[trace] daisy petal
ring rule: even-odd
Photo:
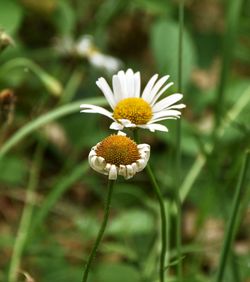
[[[114,91],[114,98],[117,104],[122,98],[123,100],[123,95],[119,79],[117,75],[114,75],[112,79],[113,93]]]
[[[121,90],[122,96],[123,98],[127,98],[128,96],[127,82],[125,73],[123,72],[125,71],[119,71],[117,75],[120,83]]]
[[[116,180],[117,178],[117,169],[115,165],[111,165],[109,172],[109,177],[107,177],[111,180]]]
[[[93,105],[87,104],[82,104],[81,103],[80,108],[82,108],[84,109],[79,112],[83,113],[81,112],[86,113],[98,113],[103,115],[109,117],[109,118],[114,120],[113,115],[112,117],[112,113],[105,109],[101,107]]]
[[[149,101],[148,100],[150,96],[151,90],[154,84],[158,77],[158,74],[155,74],[149,81],[146,86],[142,94],[141,99],[142,97],[145,101]]]
[[[113,122],[110,126],[110,129],[117,130],[121,130],[125,127],[123,125],[117,122]]]
[[[176,94],[173,94],[167,97],[156,103],[153,107],[153,112],[157,112],[163,110],[167,108],[171,105],[172,105],[181,99],[182,99],[183,95],[178,93],[174,93]]]
[[[148,124],[152,124],[157,122],[165,120],[172,119],[176,120],[176,119],[180,118],[180,116],[176,116],[174,117],[164,117],[156,119],[151,120]]]
[[[171,82],[169,83],[163,87],[157,95],[156,94],[153,100],[152,99],[151,105],[155,104],[155,103],[161,96],[166,90],[174,84],[175,83]]]
[[[174,110],[161,110],[163,111],[158,112],[153,115],[152,120],[153,120],[164,117],[171,117],[180,116],[181,114],[181,112]]]
[[[140,74],[138,71],[136,74],[135,72],[134,79],[135,88],[134,93],[134,97],[140,98],[138,97],[140,97],[140,89],[141,83]]]
[[[156,124],[155,123],[151,124],[148,124],[140,126],[137,126],[143,128],[148,129],[152,132],[157,131],[155,130],[166,132],[168,132],[168,130],[166,126],[160,124]]]
[[[114,108],[116,103],[115,102],[114,95],[109,86],[107,82],[104,78],[100,77],[102,78],[99,78],[96,82],[97,85],[103,93],[105,97],[110,105],[113,110]]]
[[[130,69],[128,69],[125,75],[126,82],[126,86],[128,91],[127,95],[129,96],[127,97],[134,97],[134,91],[135,87],[134,82],[134,74],[132,70]]]
[[[169,75],[165,75],[167,76],[164,76],[156,82],[156,83],[152,88],[150,95],[151,96],[149,96],[147,101],[150,103],[152,102],[153,99],[154,101],[155,96],[160,89],[168,79],[169,77]]]
[[[119,119],[119,120],[124,127],[136,127],[136,124],[132,123],[130,120],[126,119]]]
[[[173,105],[173,106],[166,108],[169,109],[182,109],[186,107],[186,105],[184,104],[176,104],[178,105]]]

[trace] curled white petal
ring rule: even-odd
[[[123,125],[117,122],[113,122],[110,126],[110,129],[117,130],[121,130],[125,127]]]
[[[108,178],[113,180],[117,179],[117,176],[120,175],[124,177],[125,179],[129,179],[133,177],[136,173],[142,171],[146,166],[148,162],[150,155],[150,146],[147,144],[141,144],[137,145],[137,147],[140,157],[141,158],[132,163],[127,165],[119,165],[119,166],[112,164],[106,162],[104,158],[96,155],[96,150],[98,146],[99,142],[96,146],[92,147],[92,148],[89,154],[88,158],[90,166],[96,171],[102,174],[107,175],[108,175]],[[125,136],[126,134],[120,131],[119,131],[118,135]]]
[[[111,165],[110,169],[109,170],[109,177],[107,177],[111,180],[116,180],[117,178],[117,167],[115,165]]]
[[[118,131],[117,135],[124,136],[126,136],[126,133],[122,132],[123,131]]]

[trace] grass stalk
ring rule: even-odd
[[[60,96],[62,92],[62,87],[59,81],[45,71],[38,65],[36,64],[32,61],[26,58],[15,58],[2,65],[0,71],[0,77],[4,76],[12,70],[17,68],[21,68],[25,70],[23,71],[31,70],[41,81],[50,93],[56,96]]]
[[[164,282],[165,280],[165,273],[166,269],[165,266],[165,262],[167,250],[167,248],[169,241],[167,230],[167,221],[166,212],[165,208],[164,201],[160,188],[156,180],[156,178],[153,172],[149,163],[148,163],[146,167],[146,171],[153,188],[157,197],[159,204],[160,208],[161,220],[161,240],[162,244],[161,248],[160,263],[159,274],[160,282]],[[137,129],[134,129],[133,132],[134,138],[138,145],[140,142],[139,134]]]
[[[88,99],[81,100],[65,105],[64,105],[43,115],[28,123],[20,129],[4,143],[0,149],[0,159],[14,146],[34,131],[43,126],[55,120],[78,111],[79,113],[80,109],[80,104],[85,103],[90,104],[101,105],[105,105],[106,103],[105,99],[103,98],[90,98]]]
[[[228,111],[220,125],[219,129],[218,130],[218,136],[221,137],[224,135],[225,131],[230,125],[232,122],[236,120],[238,116],[249,103],[250,101],[250,87],[247,87],[232,108]],[[180,199],[182,203],[185,200],[195,181],[198,177],[200,173],[206,162],[207,158],[204,154],[199,154],[193,164],[191,168],[185,178],[180,187]],[[214,150],[214,146],[212,144],[208,143],[204,145],[207,153],[207,156],[211,155],[212,151]]]
[[[176,220],[176,239],[177,257],[178,261],[177,266],[177,272],[178,282],[182,282],[182,270],[181,247],[181,240],[182,236],[181,227],[182,215],[181,204],[179,193],[179,187],[181,176],[181,121],[179,118],[176,125],[176,152],[175,161],[176,163],[175,170],[176,200],[177,209]],[[179,0],[179,9],[178,13],[179,23],[179,29],[178,52],[178,89],[179,93],[182,93],[183,89],[182,81],[183,63],[183,39],[184,17],[184,0]]]
[[[216,282],[222,282],[223,280],[226,265],[227,261],[236,232],[237,220],[239,210],[241,203],[241,198],[243,194],[244,190],[246,177],[249,164],[249,161],[250,151],[247,151],[245,157],[240,174],[234,197],[233,202],[232,208],[227,230],[225,234],[225,238],[221,254],[220,260],[219,267],[215,281]]]
[[[51,191],[46,197],[41,206],[37,212],[35,217],[33,221],[32,228],[30,233],[35,232],[38,227],[41,226],[44,221],[56,203],[65,192],[68,189],[82,177],[89,167],[89,163],[87,161],[77,166],[70,172],[67,171],[62,177],[60,177],[56,184],[55,184],[51,190]]]
[[[24,249],[30,227],[33,211],[34,195],[34,191],[38,185],[40,168],[41,166],[43,146],[39,145],[36,152],[33,166],[31,167],[31,171],[28,185],[27,189],[26,200],[25,204],[21,218],[15,242],[11,259],[10,264],[8,275],[8,282],[16,282],[17,280],[19,270],[21,261],[22,254]]]
[[[221,118],[223,116],[224,110],[225,90],[231,63],[233,55],[234,48],[237,31],[238,22],[243,1],[244,0],[240,0],[236,1],[233,0],[225,2],[228,3],[226,21],[226,30],[224,38],[223,47],[223,54],[221,74],[218,89],[216,105],[215,127],[217,128],[220,126]]]
[[[95,256],[99,245],[102,239],[103,235],[105,231],[109,216],[110,212],[111,201],[113,190],[115,180],[109,180],[108,183],[108,191],[105,208],[104,218],[100,229],[98,235],[91,252],[86,264],[82,282],[86,282],[87,281],[89,272],[91,265],[92,262]]]
[[[160,189],[158,185],[149,163],[146,167],[146,171],[152,185],[156,194],[158,201],[159,201],[161,218],[161,239],[162,243],[160,261],[160,267],[159,272],[160,282],[164,282],[165,280],[165,274],[164,276],[165,268],[165,258],[167,250],[167,241],[168,243],[167,236],[167,221],[166,214],[163,197]]]

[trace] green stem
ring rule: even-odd
[[[29,183],[27,188],[27,192],[26,201],[22,215],[14,246],[13,253],[11,258],[8,276],[8,282],[17,282],[17,275],[19,270],[21,258],[27,238],[30,226],[33,211],[34,195],[34,191],[37,186],[39,178],[39,173],[41,164],[42,148],[39,144],[38,147],[35,158],[35,164],[32,166],[30,176]]]
[[[162,194],[155,177],[153,173],[149,163],[148,163],[146,167],[146,171],[152,185],[156,194],[158,201],[159,201],[161,218],[161,232],[162,246],[160,260],[160,267],[159,272],[160,282],[164,282],[165,281],[164,277],[165,265],[165,258],[167,250],[168,239],[167,232],[167,221],[165,208],[164,201]],[[134,138],[138,145],[140,142],[139,134],[138,131],[140,130],[134,129],[133,132]]]
[[[177,266],[177,272],[178,282],[181,282],[182,280],[182,238],[181,233],[182,235],[182,206],[179,194],[178,192],[176,195],[176,205],[177,209],[176,220],[176,240],[177,258],[177,263],[176,268]]]
[[[176,239],[177,257],[178,261],[177,266],[177,270],[178,282],[182,282],[182,269],[181,246],[181,234],[182,236],[181,227],[182,216],[181,211],[181,204],[179,192],[179,188],[181,176],[181,120],[177,120],[176,137],[176,165],[175,170],[176,198],[177,209],[176,222]],[[183,90],[182,80],[183,64],[183,39],[184,17],[184,0],[179,0],[179,31],[178,54],[178,90],[181,94]]]
[[[223,246],[220,261],[218,272],[215,281],[218,282],[222,282],[225,270],[227,260],[231,247],[236,231],[237,219],[240,206],[241,202],[241,196],[242,196],[245,184],[246,177],[249,164],[249,158],[250,152],[249,150],[246,154],[244,161],[239,178],[238,184],[235,192],[233,204],[230,217],[227,231],[225,235],[224,245]]]
[[[148,175],[155,192],[158,200],[159,201],[161,218],[161,232],[162,246],[160,260],[160,270],[159,274],[160,278],[160,282],[164,282],[165,281],[164,277],[165,265],[165,259],[167,248],[167,234],[166,229],[167,225],[165,208],[164,203],[164,202],[160,189],[158,185],[155,177],[149,164],[146,167],[146,171]]]
[[[3,77],[13,69],[20,68],[30,70],[39,78],[50,93],[56,96],[60,96],[62,91],[62,87],[59,81],[42,69],[41,67],[30,60],[25,58],[15,58],[2,65],[0,69],[0,77]]]
[[[92,250],[86,264],[82,282],[86,282],[87,281],[90,268],[92,262],[95,256],[99,245],[102,239],[107,223],[109,216],[111,203],[112,191],[113,193],[114,180],[109,180],[108,185],[108,193],[106,201],[104,218],[96,240]]]

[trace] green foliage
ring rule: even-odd
[[[21,7],[16,1],[12,0],[1,0],[0,19],[0,28],[6,30],[9,34],[14,35],[15,33],[18,29],[20,25],[23,15],[23,11]]]
[[[0,163],[0,181],[3,183],[13,186],[23,184],[28,171],[27,167],[24,160],[20,159],[18,156],[12,155],[14,156],[8,156],[3,159]]]
[[[171,79],[175,82],[177,81],[178,69],[178,34],[179,28],[178,23],[171,20],[158,20],[153,24],[151,32],[151,41],[152,51],[155,58],[156,63],[160,73],[171,73]],[[184,45],[183,54],[183,85],[187,85],[190,78],[191,73],[196,64],[196,54],[192,40],[190,36],[186,30],[183,36],[183,47]]]
[[[102,282],[115,282],[118,280],[122,282],[130,281],[133,282],[139,282],[140,280],[140,276],[136,269],[131,266],[125,264],[117,263],[106,263],[99,266],[96,272],[95,281]]]
[[[141,234],[147,234],[152,232],[153,230],[154,224],[154,220],[151,214],[148,212],[143,211],[139,210],[130,210],[132,209],[124,211],[124,212],[119,214],[116,218],[112,220],[112,222],[107,230],[107,233],[114,236],[117,236],[118,238]]]
[[[109,129],[110,119],[101,116],[80,113],[80,103],[88,103],[108,107],[107,103],[94,82],[102,76],[112,85],[112,72],[95,66],[87,56],[76,53],[76,45],[79,39],[86,35],[91,35],[93,40],[92,51],[116,57],[122,62],[121,68],[126,69],[130,67],[141,72],[142,90],[153,73],[170,74],[170,80],[175,83],[164,95],[178,92],[178,46],[179,38],[178,1],[152,0],[121,1],[113,0],[19,0],[0,0],[0,43],[7,38],[15,42],[0,48],[0,111],[2,107],[1,92],[5,89],[11,89],[15,96],[10,106],[8,124],[0,120],[0,248],[3,255],[0,259],[0,281],[13,282],[7,279],[13,248],[16,242],[21,216],[26,206],[32,207],[32,215],[25,228],[27,239],[21,250],[20,269],[28,274],[38,282],[81,282],[84,266],[102,221],[107,178],[90,169],[87,160],[90,148],[106,136],[115,133]],[[175,230],[176,224],[176,209],[172,202],[176,189],[175,182],[180,181],[180,198],[183,203],[182,224],[183,282],[211,282],[219,265],[215,258],[221,251],[219,246],[225,232],[244,152],[249,147],[250,127],[250,104],[249,1],[185,1],[185,19],[183,39],[183,91],[186,108],[182,113],[181,130],[181,178],[176,180],[175,156],[178,146],[176,139],[176,120],[162,121],[169,129],[169,133],[143,131],[141,141],[151,145],[151,164],[157,177],[169,214],[170,234],[169,251],[167,255],[167,282],[178,281],[176,274],[177,255]],[[129,181],[119,178],[114,190],[108,226],[91,270],[88,282],[156,282],[160,255],[160,213],[157,199],[146,174],[142,172]],[[249,276],[247,245],[249,235],[249,220],[246,214],[250,188],[246,185],[236,224],[235,250],[242,250],[228,261],[223,281],[232,282],[245,282]],[[33,181],[37,183],[37,188],[26,198],[32,172],[39,166],[34,153],[38,144],[43,144],[42,159],[40,171]],[[214,123],[215,112],[218,107],[218,84],[224,92],[219,113],[222,122],[217,129]],[[221,68],[226,63],[223,78],[220,74]],[[17,282],[26,280],[21,273]],[[249,167],[244,178],[249,179]]]

